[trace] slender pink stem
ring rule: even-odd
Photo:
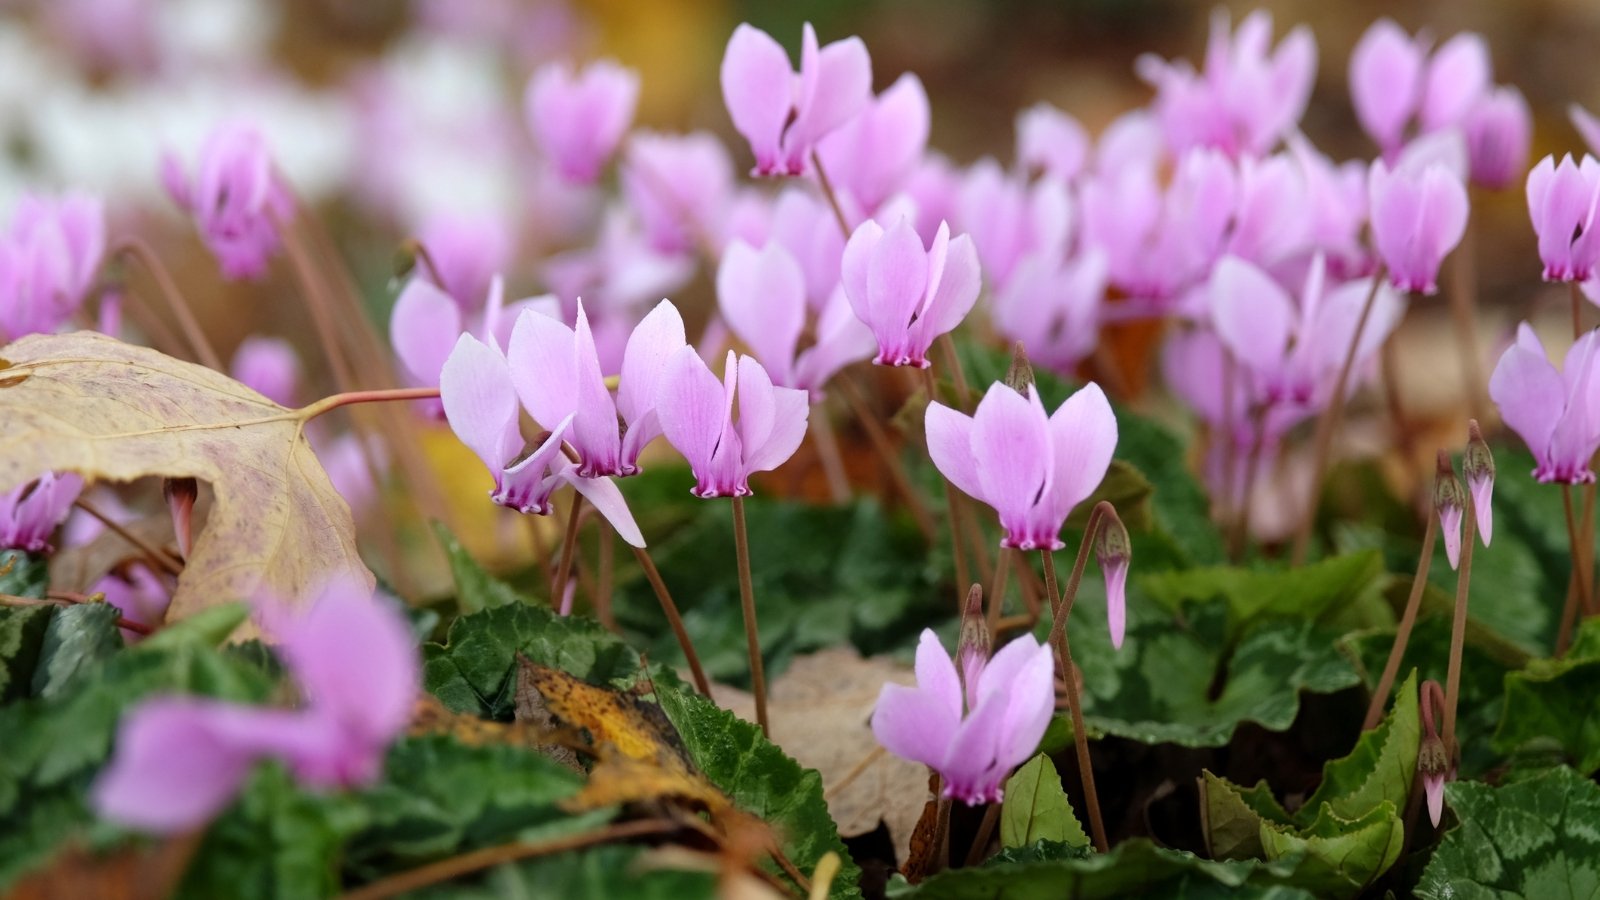
[[[757,720],[764,736],[770,737],[764,669],[760,648],[750,563],[745,512],[742,496],[734,496],[732,500],[736,550],[742,608]]]

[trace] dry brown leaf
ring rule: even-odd
[[[303,436],[303,422],[294,414],[220,373],[88,331],[62,335],[31,335],[1,349],[9,377],[22,379],[0,389],[0,493],[52,470],[71,470],[90,478],[126,481],[149,476],[196,477],[211,484],[215,500],[204,530],[199,533],[167,614],[177,620],[212,605],[252,596],[263,588],[292,602],[328,578],[341,575],[372,585],[374,579],[357,554],[352,516]],[[246,624],[234,637],[251,637],[254,627]]]
[[[926,767],[878,751],[878,745],[870,729],[870,715],[885,682],[915,683],[910,669],[886,659],[863,659],[853,648],[832,648],[796,658],[788,669],[771,683],[768,696],[772,740],[803,765],[820,771],[829,808],[842,836],[854,836],[876,830],[881,819],[887,824],[899,860],[907,860],[913,831],[929,797]],[[747,720],[754,721],[751,696],[719,684],[715,690],[719,703]]]
[[[149,846],[135,846],[99,855],[75,844],[63,848],[47,866],[28,875],[13,885],[7,896],[8,900],[77,900],[82,897],[103,900],[162,900],[172,895],[202,839],[203,831],[196,830]]]
[[[125,561],[143,559],[143,553],[123,536],[106,529],[85,544],[63,548],[49,559],[50,584],[52,588],[65,591],[86,592]],[[170,516],[159,515],[124,523],[123,527],[137,537],[154,546],[171,548],[173,532]]]

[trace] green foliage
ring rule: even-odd
[[[79,603],[58,610],[49,623],[40,646],[38,662],[33,675],[32,692],[35,696],[47,698],[59,695],[70,688],[77,679],[90,675],[94,669],[123,646],[122,636],[116,624],[120,614],[116,608],[104,603]]]
[[[860,872],[840,838],[822,795],[821,777],[815,770],[804,769],[761,735],[759,728],[720,708],[697,693],[658,685],[657,696],[660,706],[679,733],[697,768],[734,800],[737,806],[775,827],[787,858],[803,872],[811,872],[824,854],[831,850],[841,857],[842,867],[834,883],[833,897],[847,900],[861,896],[858,886]]]
[[[0,551],[0,593],[36,599],[44,598],[49,585],[48,561],[45,556],[12,549]]]
[[[419,900],[533,900],[537,898],[629,898],[633,900],[711,900],[718,896],[716,872],[676,870],[642,859],[643,851],[638,847],[613,845],[555,855],[497,867],[482,877],[435,887],[411,894]]]
[[[1007,848],[1025,848],[1041,842],[1063,843],[1074,848],[1089,845],[1089,839],[1075,815],[1054,765],[1047,755],[1040,753],[1023,765],[1006,781],[1000,819],[1001,844]]]
[[[910,635],[949,609],[932,573],[926,571],[927,544],[908,522],[889,518],[872,500],[858,500],[843,506],[817,506],[756,496],[745,501],[751,564],[761,642],[769,677],[781,672],[794,655],[851,642],[869,655]],[[682,495],[695,505],[691,518],[649,549],[681,612],[694,645],[710,677],[734,682],[748,677],[748,662],[740,605],[731,511],[727,502],[696,500]],[[681,665],[683,657],[652,590],[636,566],[621,566],[613,607],[632,644],[646,649],[651,659]]]
[[[1471,900],[1513,897],[1593,897],[1600,894],[1600,786],[1567,767],[1556,767],[1530,779],[1495,788],[1469,781],[1446,784],[1446,803],[1461,823],[1445,835],[1424,871],[1415,895],[1426,900]]]
[[[1600,769],[1600,618],[1584,621],[1568,654],[1560,659],[1534,660],[1525,670],[1505,675],[1503,714],[1492,740],[1494,749],[1505,754],[1525,749],[1540,750],[1557,749],[1579,771],[1589,775]]]
[[[465,550],[458,541],[442,523],[434,523],[433,528],[438,539],[445,550],[456,589],[456,600],[460,613],[469,614],[491,608],[528,602],[514,588],[486,572]]]
[[[0,703],[27,696],[39,658],[46,631],[56,611],[55,606],[0,607]]]
[[[890,882],[888,896],[897,900],[1056,900],[1063,897],[1090,900],[1136,896],[1200,898],[1242,897],[1257,900],[1307,900],[1314,895],[1285,883],[1294,871],[1293,862],[1225,861],[1205,860],[1191,853],[1159,847],[1141,837],[1121,843],[1108,853],[1058,859],[1011,861],[998,858],[985,866],[947,871],[913,886],[898,877]]]
[[[1203,775],[1202,801],[1208,844],[1216,857],[1234,859],[1299,860],[1292,883],[1323,896],[1356,896],[1398,860],[1405,838],[1399,811],[1404,809],[1414,775],[1420,735],[1416,677],[1414,673],[1400,688],[1395,708],[1379,727],[1363,734],[1349,755],[1327,763],[1319,789],[1292,815],[1284,811],[1264,782],[1245,790],[1208,772]]]
[[[1140,578],[1147,595],[1171,609],[1180,610],[1186,602],[1219,598],[1226,601],[1230,619],[1230,637],[1247,624],[1265,618],[1344,622],[1363,609],[1371,616],[1373,608],[1386,609],[1378,593],[1386,579],[1381,557],[1377,552],[1368,551],[1332,557],[1293,569],[1266,570],[1231,567],[1214,567],[1152,574]]]

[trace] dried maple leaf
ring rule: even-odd
[[[221,373],[90,332],[29,336],[1,349],[6,380],[0,392],[0,493],[51,470],[79,472],[87,478],[126,481],[149,476],[193,477],[210,483],[215,500],[204,530],[198,535],[167,614],[169,619],[181,618],[213,605],[252,596],[265,589],[292,602],[333,575],[345,575],[371,585],[374,579],[358,555],[351,512],[331,483],[303,434],[304,415],[277,405]],[[234,637],[249,637],[254,626],[245,625]]]

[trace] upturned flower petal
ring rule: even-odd
[[[1353,102],[1358,120],[1386,156],[1398,152],[1404,137],[1404,130],[1421,99],[1425,74],[1424,69],[1425,48],[1390,19],[1382,18],[1368,28],[1352,52],[1349,75]]]
[[[1528,174],[1526,188],[1529,211],[1538,240],[1540,257],[1544,265],[1544,278],[1548,281],[1585,281],[1591,276],[1600,260],[1600,234],[1597,230],[1596,213],[1600,206],[1600,162],[1586,155],[1578,164],[1568,154],[1558,165],[1550,155],[1541,160]]]
[[[1526,322],[1519,324],[1516,341],[1503,354],[1490,378],[1489,392],[1506,424],[1519,434],[1538,462],[1533,474],[1540,482],[1587,483],[1595,480],[1588,463],[1600,444],[1600,385],[1596,385],[1595,332],[1587,332],[1572,345],[1560,370],[1548,360],[1543,345]]]
[[[941,225],[931,247],[926,248],[908,220],[903,218],[888,232],[871,219],[856,229],[846,246],[842,266],[843,287],[856,316],[871,329],[878,342],[879,352],[873,362],[884,365],[929,367],[926,355],[935,338],[954,329],[975,304],[981,286],[977,252],[966,234],[951,240],[948,225]]]
[[[1090,147],[1088,132],[1075,118],[1047,103],[1038,103],[1018,114],[1016,121],[1017,162],[1022,169],[1052,175],[1068,183],[1077,179],[1087,163]]]
[[[1467,113],[1463,123],[1469,158],[1470,177],[1473,183],[1492,190],[1500,190],[1511,186],[1526,169],[1532,130],[1532,114],[1522,94],[1514,88],[1502,87],[1485,94]]]
[[[171,154],[163,159],[162,179],[173,199],[193,216],[201,236],[217,258],[226,279],[251,279],[261,276],[281,243],[277,228],[294,213],[289,192],[276,175],[264,136],[255,127],[234,121],[215,129],[202,144],[192,178],[183,172],[180,163]]]
[[[632,121],[639,90],[639,75],[609,60],[598,60],[577,71],[560,62],[549,63],[537,70],[529,83],[525,102],[528,124],[536,142],[552,162],[556,171],[568,181],[586,184],[597,179]]]
[[[914,74],[906,73],[846,123],[818,142],[816,151],[836,191],[841,192],[860,216],[870,216],[898,191],[920,161],[925,151],[930,129],[930,111],[928,98],[922,83]]]
[[[699,498],[751,495],[748,479],[753,472],[772,470],[791,457],[804,436],[810,409],[806,392],[775,386],[757,360],[728,351],[722,381],[717,379],[692,347],[683,347],[669,366],[656,407],[664,435],[689,463],[698,482],[691,492]]]
[[[1025,342],[1031,360],[1056,372],[1067,374],[1096,347],[1109,277],[1106,254],[1096,246],[1071,259],[1057,261],[1048,252],[1031,255],[1018,262],[1008,282],[993,295],[991,308],[996,331],[1009,340]]]
[[[736,130],[749,141],[757,163],[751,174],[761,176],[803,175],[809,168],[808,157],[818,142],[861,112],[871,100],[871,60],[861,39],[852,37],[820,47],[814,30],[808,22],[803,27],[800,71],[792,70],[787,52],[769,35],[745,23],[737,27],[731,37],[721,65],[721,81],[724,98]]]
[[[1468,201],[1465,185],[1442,165],[1430,164],[1419,167],[1401,166],[1392,171],[1381,160],[1373,164],[1369,180],[1369,196],[1373,242],[1378,254],[1388,269],[1391,282],[1398,288],[1428,294],[1436,293],[1438,272],[1443,259],[1460,241],[1464,234],[1468,215]]]
[[[1491,87],[1491,65],[1487,43],[1481,34],[1463,32],[1452,37],[1434,51],[1429,61],[1418,114],[1420,127],[1425,131],[1432,131],[1460,123]]]
[[[639,221],[650,249],[665,253],[687,253],[702,249],[713,250],[722,246],[726,217],[733,197],[733,163],[718,138],[702,131],[680,136],[636,131],[629,139],[620,175],[624,194]]]
[[[494,216],[484,215],[434,214],[418,228],[417,239],[428,255],[428,263],[416,267],[413,272],[431,281],[450,296],[465,314],[479,309],[490,294],[492,281],[511,264],[512,237],[505,223]]]

